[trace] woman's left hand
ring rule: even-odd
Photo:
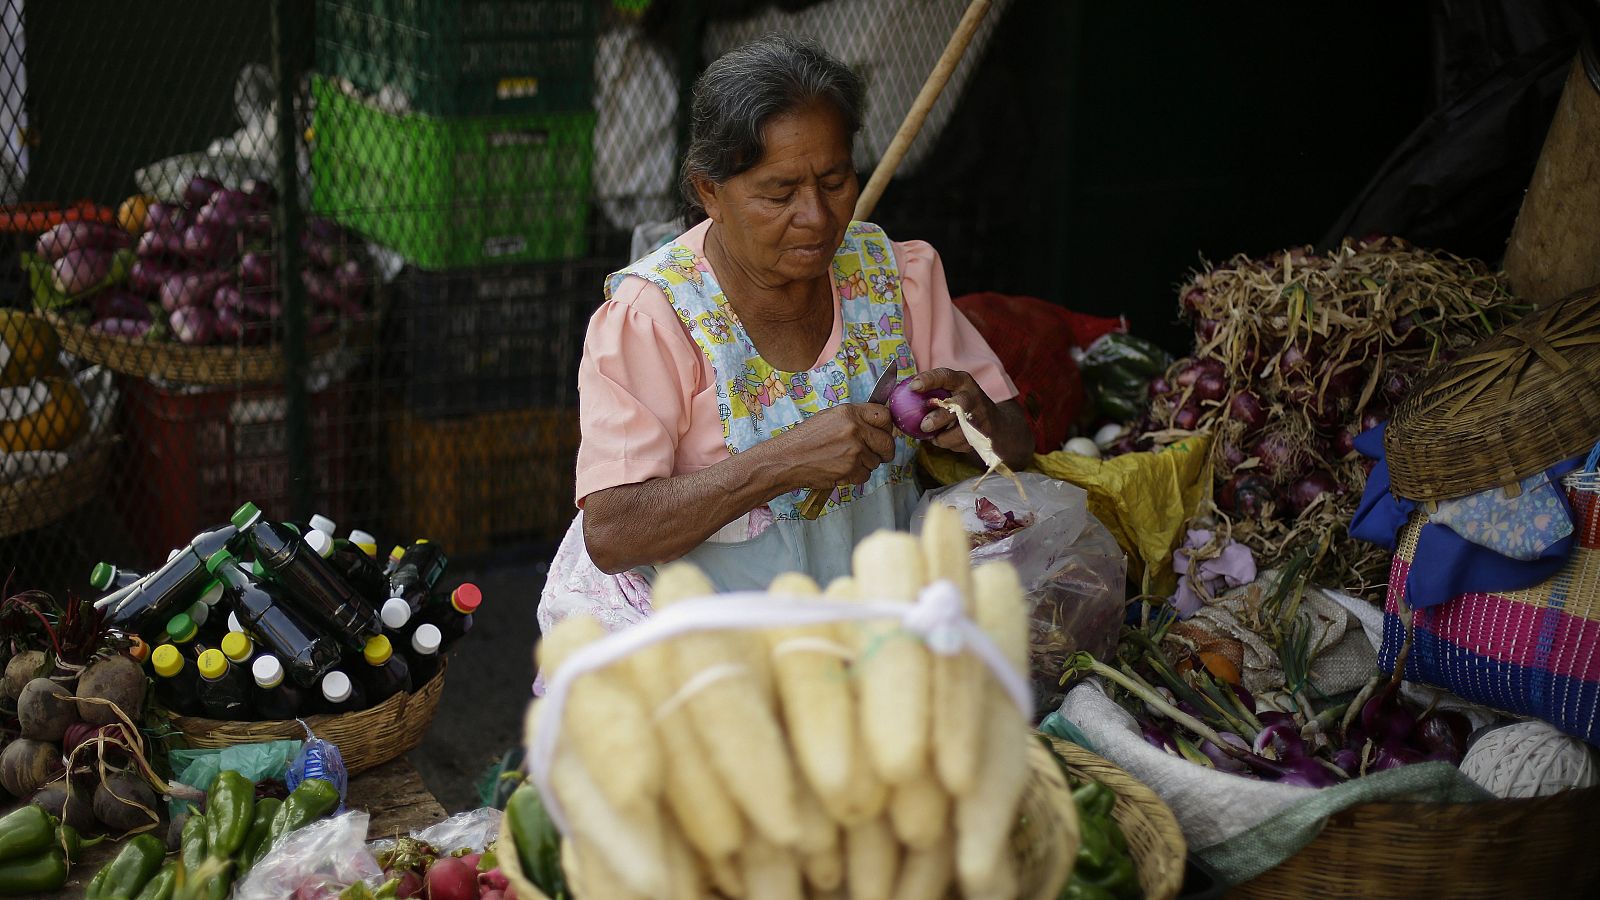
[[[1012,401],[996,405],[968,372],[944,368],[938,368],[916,374],[911,381],[911,389],[922,392],[938,389],[948,390],[954,402],[967,412],[972,424],[982,433],[990,437],[996,450],[1007,463],[1014,466],[1026,464],[1032,452],[1032,438],[1020,408]],[[973,453],[953,414],[938,407],[926,415],[921,426],[923,431],[935,435],[928,441],[936,446],[960,453]]]

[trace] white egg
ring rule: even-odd
[[[1101,454],[1099,446],[1092,439],[1077,437],[1067,441],[1062,450],[1066,452],[1093,458],[1100,458]]]

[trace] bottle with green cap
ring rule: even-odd
[[[305,543],[319,556],[331,564],[368,603],[377,606],[386,599],[387,583],[377,563],[347,542],[343,548],[319,530],[306,536]]]
[[[245,502],[234,515],[233,524],[242,534],[255,555],[276,582],[286,589],[285,598],[299,610],[323,627],[324,631],[352,648],[363,648],[366,638],[382,633],[382,625],[374,608],[325,560],[310,549],[306,542],[278,523],[264,519],[254,503]]]
[[[98,591],[113,591],[125,588],[139,581],[143,576],[142,574],[118,567],[106,562],[99,562],[93,567],[90,578],[91,585]]]
[[[198,715],[204,712],[199,700],[197,681],[198,677],[193,665],[175,645],[168,643],[155,647],[151,654],[151,667],[156,676],[157,697],[168,709],[183,715]]]
[[[435,625],[441,633],[444,647],[448,647],[467,633],[473,625],[473,615],[482,603],[481,589],[469,582],[460,585],[453,590],[447,599],[441,596],[432,597],[420,621]]]
[[[431,624],[423,623],[412,632],[406,654],[411,672],[413,687],[418,689],[432,681],[439,669],[439,652],[442,645],[442,636],[438,628]]]
[[[444,574],[448,561],[437,545],[425,540],[418,540],[405,551],[393,572],[389,573],[387,596],[402,598],[410,608],[413,618],[421,614],[429,596]]]
[[[302,714],[304,706],[304,692],[297,686],[286,679],[282,664],[277,657],[269,653],[258,654],[250,666],[255,687],[252,693],[252,703],[258,719],[270,721],[284,721],[291,720]]]
[[[323,676],[321,683],[322,711],[329,714],[338,714],[357,711],[367,708],[367,702],[363,688],[345,672],[339,669],[334,669]]]
[[[198,635],[198,627],[188,612],[182,612],[168,620],[165,630],[166,643],[177,647],[181,651],[188,649]]]
[[[207,649],[199,655],[196,668],[200,677],[198,688],[201,705],[210,718],[226,721],[242,721],[250,718],[249,689],[244,670],[233,666],[220,649]]]
[[[397,693],[408,692],[412,689],[411,673],[404,657],[394,653],[390,638],[381,635],[369,639],[362,653],[366,665],[360,668],[360,680],[370,704],[377,704]]]
[[[314,687],[326,672],[339,663],[341,655],[336,642],[314,631],[283,602],[283,593],[277,586],[255,580],[243,571],[230,551],[221,550],[208,559],[207,567],[224,585],[228,604],[241,627],[279,658],[291,680],[305,687]]]
[[[158,569],[140,581],[120,601],[107,607],[106,626],[130,633],[137,633],[148,641],[157,640],[170,617],[187,608],[199,598],[210,579],[204,563],[216,551],[233,545],[240,538],[238,529],[230,524],[200,533],[185,547],[180,548]]]

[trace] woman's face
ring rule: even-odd
[[[757,278],[775,284],[812,279],[826,275],[850,221],[859,191],[843,117],[829,104],[820,101],[770,119],[763,129],[764,155],[757,165],[719,185],[702,178],[696,186],[709,218],[716,222],[724,248],[746,271]]]

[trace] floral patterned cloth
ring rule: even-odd
[[[1440,503],[1429,517],[1429,522],[1445,526],[1469,542],[1513,559],[1524,560],[1538,559],[1547,548],[1573,533],[1573,522],[1557,488],[1544,472],[1522,480],[1518,496],[1510,497],[1504,489],[1498,487],[1462,498]]]

